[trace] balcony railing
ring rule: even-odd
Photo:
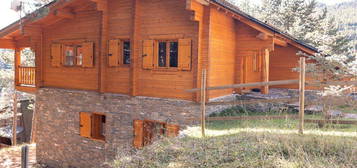
[[[36,67],[27,67],[22,66],[18,67],[18,84],[21,86],[35,86],[36,76]]]

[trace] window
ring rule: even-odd
[[[65,42],[67,43],[53,43],[51,46],[51,65],[54,67],[66,66],[69,67],[78,66],[76,67],[90,68],[94,66],[94,43],[92,42],[73,42],[69,43]]]
[[[106,120],[106,116],[102,114],[94,113],[81,112],[80,115],[80,135],[84,137],[100,140],[105,140],[105,132]]]
[[[159,41],[158,44],[158,67],[178,67],[178,42],[176,41]]]
[[[123,44],[123,64],[130,64],[130,59],[131,51],[130,46],[131,48],[130,43],[130,41],[124,41]]]
[[[122,65],[126,65],[130,64],[131,54],[131,45],[129,40],[128,40],[112,39],[114,40],[109,40],[109,48],[108,57],[108,65],[111,67],[116,67]]]
[[[83,61],[83,57],[82,46],[78,45],[65,45],[64,48],[64,65],[67,66],[81,66]]]
[[[143,41],[142,46],[142,68],[146,70],[157,69],[168,68],[172,68],[183,71],[191,71],[192,47],[192,39],[163,40],[156,40],[148,39]]]
[[[171,137],[175,137],[179,135],[179,131],[180,129],[179,125],[176,125],[158,121],[148,120],[135,120],[133,121],[134,133],[134,138],[133,143],[134,147],[139,148],[140,148],[146,145],[150,144],[163,136]]]

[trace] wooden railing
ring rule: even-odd
[[[35,85],[36,77],[36,67],[27,67],[22,66],[18,67],[18,81],[19,85],[33,85],[33,86]]]

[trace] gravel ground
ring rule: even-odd
[[[0,167],[3,168],[21,168],[21,146],[15,146],[17,147],[13,147],[0,149]],[[29,145],[29,147],[30,151],[29,152],[29,166],[30,168],[34,168],[35,167],[36,159],[36,145],[34,144]]]

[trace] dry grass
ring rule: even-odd
[[[136,151],[132,153],[120,153],[117,160],[113,163],[113,167],[118,168],[135,168],[139,167],[144,168],[162,168],[166,167],[179,168],[204,168],[227,167],[288,167],[297,168],[301,167],[322,168],[351,168],[357,166],[357,138],[314,135],[302,136],[295,134],[257,133],[240,132],[242,133],[220,136],[214,136],[206,138],[198,138],[188,137],[180,139],[167,139],[146,147],[142,150]]]
[[[0,167],[3,168],[17,168],[21,167],[21,147],[23,146],[14,146],[16,147],[12,147],[0,149]],[[30,150],[29,153],[29,163],[30,167],[34,166],[36,161],[35,151],[36,147],[35,143],[28,146]]]

